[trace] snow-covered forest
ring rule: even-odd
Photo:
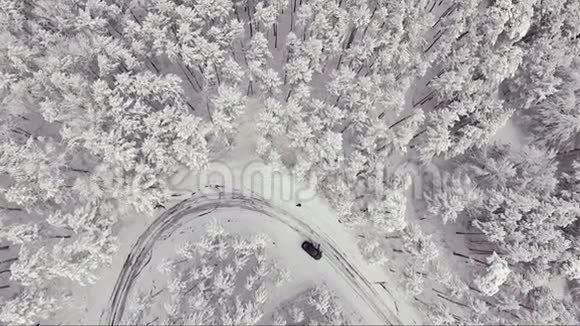
[[[163,293],[143,286],[141,292],[132,293],[120,321],[124,323],[205,324],[357,324],[370,310],[348,300],[347,279],[317,282],[301,269],[323,273],[340,272],[339,262],[359,261],[357,278],[391,299],[353,288],[364,300],[392,302],[399,322],[422,324],[577,324],[580,317],[580,0],[0,0],[0,324],[95,323],[90,309],[73,312],[75,306],[92,306],[95,293],[108,298],[133,243],[139,244],[139,233],[184,198],[201,189],[176,189],[175,176],[185,172],[194,175],[210,170],[214,161],[237,163],[257,160],[298,183],[315,185],[316,198],[300,203],[268,202],[273,207],[292,209],[300,223],[325,236],[322,261],[314,261],[299,248],[302,231],[293,226],[297,243],[286,241],[283,231],[250,234],[221,221],[202,225],[203,232],[182,228],[179,234],[192,232],[190,239],[166,250],[166,259],[150,270],[147,282],[162,282]],[[291,280],[292,268],[297,278],[294,292],[279,289]],[[305,257],[285,262],[291,249]],[[219,218],[236,220],[235,211]]]

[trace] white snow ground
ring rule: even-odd
[[[422,324],[424,317],[392,276],[387,274],[388,268],[368,265],[358,250],[356,235],[342,224],[326,201],[316,194],[316,189],[298,180],[285,171],[275,171],[255,156],[254,145],[253,111],[248,111],[237,138],[239,142],[236,147],[218,160],[213,161],[202,174],[194,174],[185,170],[173,176],[170,180],[176,195],[175,202],[167,205],[168,210],[180,200],[189,198],[194,191],[211,197],[216,194],[216,189],[207,185],[221,185],[220,192],[227,193],[238,191],[250,197],[261,197],[273,208],[285,212],[320,236],[311,240],[322,242],[322,251],[329,245],[337,249],[343,259],[360,271],[361,282],[368,284],[370,290],[366,294],[366,301],[361,299],[348,284],[349,280],[340,275],[344,270],[333,270],[325,256],[322,261],[316,262],[302,251],[299,245],[304,237],[275,220],[233,207],[201,220],[191,222],[190,228],[198,228],[212,218],[228,217],[231,229],[235,232],[259,231],[269,236],[277,244],[273,253],[281,264],[289,268],[293,277],[294,292],[288,292],[287,298],[279,297],[273,300],[281,302],[309,286],[323,280],[342,298],[346,305],[359,313],[364,324],[384,324],[388,321],[383,320],[367,306],[369,300],[377,302],[384,314],[389,315],[390,322],[404,324]],[[78,306],[54,317],[54,321],[79,324],[101,324],[116,282],[130,249],[154,218],[137,216],[130,220],[121,221],[116,235],[122,240],[113,265],[103,271],[101,279],[91,287],[75,289],[76,302],[86,302],[86,307]],[[152,260],[162,257],[165,250],[175,250],[171,243],[179,238],[160,243],[162,249],[155,249]],[[155,268],[158,264],[152,263],[150,268]],[[143,276],[149,272],[144,269]],[[167,211],[160,209],[159,214]],[[384,287],[377,283],[383,282]]]
[[[397,317],[383,303],[376,286],[370,283],[353,262],[346,258],[342,248],[331,239],[281,210],[269,207],[268,203],[257,198],[251,198],[235,192],[227,193],[220,189],[212,194],[201,195],[197,194],[190,199],[182,202],[158,218],[139,239],[136,246],[132,249],[114,291],[110,304],[111,310],[105,309],[100,323],[118,323],[121,319],[131,289],[140,288],[138,280],[142,275],[155,275],[154,270],[163,257],[170,256],[181,236],[187,236],[194,227],[188,223],[201,217],[205,220],[224,218],[231,221],[241,218],[238,224],[232,224],[234,230],[248,228],[253,231],[261,231],[272,238],[274,242],[278,241],[279,251],[274,251],[280,263],[288,268],[292,274],[300,270],[294,278],[297,283],[307,287],[321,280],[325,280],[329,287],[345,299],[346,304],[363,316],[362,324],[379,324],[400,323]],[[300,242],[307,237],[321,243],[321,248],[325,254],[324,261],[316,262],[300,250]],[[275,305],[276,301],[282,302],[298,293],[291,293],[270,303]],[[157,239],[168,244],[157,247]],[[312,268],[312,263],[320,263],[317,269]],[[181,232],[178,236],[173,241],[173,235]],[[145,284],[150,284],[153,280],[145,280]]]
[[[154,284],[163,284],[163,276],[156,269],[163,259],[171,256],[177,246],[188,240],[197,239],[201,236],[211,220],[216,219],[229,234],[243,234],[250,235],[258,233],[265,233],[271,238],[272,242],[268,247],[268,256],[274,259],[290,271],[291,281],[282,287],[273,291],[273,295],[269,298],[265,310],[265,316],[270,316],[274,310],[287,300],[316,285],[325,283],[337,293],[346,307],[353,307],[355,311],[347,312],[356,323],[367,324],[381,323],[368,307],[358,307],[357,295],[350,288],[350,284],[336,273],[327,259],[315,261],[300,248],[300,244],[304,240],[303,236],[285,224],[264,214],[236,207],[218,209],[200,218],[196,218],[195,214],[191,214],[182,218],[186,221],[168,238],[159,240],[153,249],[151,261],[141,273],[133,286],[133,289],[145,290],[152,287],[154,293],[159,290]],[[359,309],[363,318],[356,320]]]
[[[226,189],[213,189],[205,193],[205,198],[213,198],[212,201],[226,203],[233,207],[225,207],[206,215],[201,219],[189,219],[190,213],[184,218],[185,222],[168,238],[159,242],[152,251],[151,263],[143,271],[137,284],[151,282],[158,262],[170,252],[174,252],[175,244],[186,238],[193,239],[199,235],[204,225],[213,219],[220,219],[229,232],[252,232],[265,233],[276,243],[271,253],[284,266],[290,270],[293,279],[284,295],[273,299],[269,304],[273,306],[290,298],[314,284],[324,281],[341,297],[347,307],[357,312],[362,318],[359,322],[364,324],[405,323],[418,323],[417,318],[418,314],[405,304],[403,296],[397,296],[396,282],[389,281],[380,268],[369,268],[358,252],[354,238],[336,219],[326,205],[319,198],[302,202],[302,207],[297,207],[289,202],[276,202],[273,207],[284,206],[292,209],[287,216],[295,216],[294,225],[305,226],[315,235],[312,240],[321,242],[325,255],[323,260],[316,262],[300,249],[300,243],[305,239],[305,235],[300,233],[278,220],[260,213],[241,208],[228,197]],[[143,227],[144,223],[136,223],[120,230],[124,244],[113,266],[100,281],[89,289],[86,297],[89,301],[88,309],[82,314],[86,317],[77,322],[93,324],[103,322],[101,312],[107,309],[108,300],[119,272],[130,249],[126,244],[131,243],[144,231]],[[328,259],[343,259],[361,273],[359,282],[369,287],[360,294],[352,286],[353,280],[348,277],[343,265],[335,266],[329,263]],[[375,303],[388,316],[391,311],[393,315],[384,320],[369,308],[368,299]],[[373,282],[384,281],[390,294],[379,285]],[[337,253],[343,257],[333,257],[330,248],[335,248]]]

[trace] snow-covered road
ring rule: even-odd
[[[227,192],[216,187],[215,191],[208,192],[203,194],[194,194],[166,211],[153,221],[145,231],[140,235],[130,251],[120,272],[110,298],[108,305],[101,315],[101,324],[117,325],[121,323],[126,304],[130,291],[139,275],[151,260],[153,247],[158,240],[165,240],[187,220],[208,216],[217,209],[234,207],[256,212],[277,220],[288,226],[306,239],[313,239],[321,244],[321,249],[324,253],[324,259],[330,263],[337,274],[341,276],[365,305],[373,311],[378,322],[382,324],[401,324],[400,320],[384,303],[375,286],[361,273],[357,267],[350,263],[344,252],[340,248],[330,237],[323,232],[319,232],[287,212],[273,207],[266,201],[256,196],[250,196],[234,191]]]

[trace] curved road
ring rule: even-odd
[[[225,192],[217,187],[215,192],[209,194],[197,195],[193,194],[191,198],[184,200],[166,211],[153,221],[147,229],[140,236],[131,249],[120,272],[110,298],[108,306],[101,315],[101,324],[117,325],[121,323],[128,296],[136,279],[151,259],[152,250],[157,240],[165,240],[188,219],[201,217],[207,215],[220,208],[237,207],[248,210],[258,212],[280,221],[294,230],[304,237],[314,239],[321,244],[325,259],[329,262],[339,275],[343,277],[357,294],[374,312],[383,324],[401,324],[400,320],[384,303],[373,285],[361,273],[357,268],[350,263],[344,254],[330,237],[319,232],[287,212],[273,207],[266,201],[254,196],[250,197],[235,191]]]

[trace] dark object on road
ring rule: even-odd
[[[310,256],[316,260],[320,260],[322,256],[322,252],[320,250],[319,245],[314,245],[312,242],[308,241],[304,241],[301,246],[303,250],[307,252]]]
[[[301,207],[302,206],[301,203],[297,203],[296,205],[297,207]]]

